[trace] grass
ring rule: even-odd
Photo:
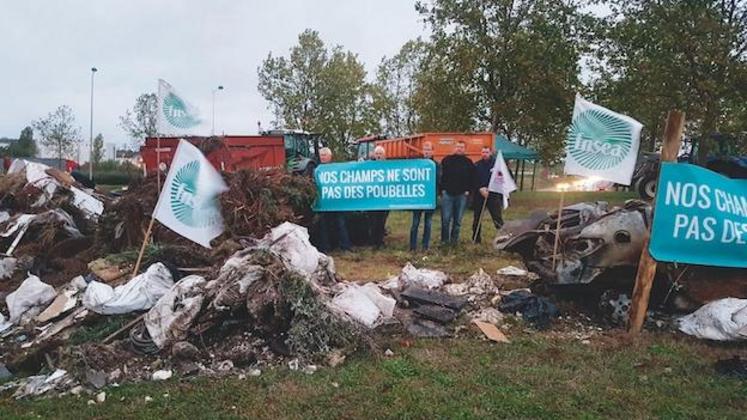
[[[87,406],[88,396],[20,401],[0,400],[1,418],[229,418],[630,418],[654,417],[677,418],[742,418],[747,406],[747,386],[738,380],[715,376],[711,366],[714,358],[711,348],[704,344],[663,334],[628,340],[612,335],[587,346],[574,340],[517,332],[511,344],[496,345],[471,337],[436,341],[420,340],[407,347],[392,343],[395,357],[375,359],[359,355],[338,368],[325,368],[310,376],[284,368],[265,371],[259,378],[177,379],[159,383],[152,382],[107,389],[107,401],[99,405]],[[146,395],[154,399],[145,403]]]

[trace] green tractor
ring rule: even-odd
[[[696,164],[702,166],[731,178],[742,179],[747,178],[747,151],[741,149],[740,145],[744,144],[743,137],[736,135],[728,135],[717,133],[710,136],[713,146],[710,153],[702,160],[698,159],[699,154],[700,138],[688,138],[684,139],[677,162]],[[644,152],[639,158],[633,177],[633,185],[641,198],[647,200],[653,200],[655,196],[660,163],[660,154]]]
[[[324,145],[319,134],[311,133],[299,130],[277,129],[263,132],[260,134],[271,136],[283,136],[286,160],[286,167],[291,173],[309,176],[313,176],[315,168],[319,165],[319,151]]]

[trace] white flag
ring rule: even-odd
[[[498,150],[495,160],[495,164],[491,171],[491,176],[488,188],[489,192],[501,193],[503,197],[503,207],[505,210],[509,205],[509,197],[510,193],[517,190],[517,185],[511,176],[502,154],[501,150]]]
[[[191,130],[197,127],[202,123],[197,108],[193,106],[179,95],[171,85],[162,79],[159,79],[158,92],[158,105],[157,124],[159,133],[167,135],[180,135],[191,134]]]
[[[574,175],[589,176],[594,176],[624,185],[630,185],[631,180],[634,170],[639,148],[642,124],[632,118],[615,112],[587,101],[577,94],[574,109],[572,123],[567,134],[565,173]]]
[[[174,157],[154,212],[154,217],[166,226],[181,235],[205,247],[210,248],[210,241],[223,232],[223,222],[217,196],[228,189],[221,176],[199,150],[187,141],[180,140]]]

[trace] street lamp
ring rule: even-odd
[[[90,112],[90,129],[89,148],[90,146],[89,155],[89,179],[93,181],[93,129],[94,91],[94,74],[98,71],[96,67],[91,67],[91,89]]]
[[[219,85],[217,88],[212,91],[212,124],[211,135],[214,135],[215,125],[215,98],[216,92],[224,89],[222,85]]]

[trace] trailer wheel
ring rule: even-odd
[[[309,176],[307,177],[313,178],[316,165],[317,164],[312,161],[308,163],[308,164],[304,170],[303,173],[304,176]]]
[[[657,181],[656,177],[647,176],[640,179],[637,184],[637,191],[640,197],[645,200],[653,200],[656,194]]]

